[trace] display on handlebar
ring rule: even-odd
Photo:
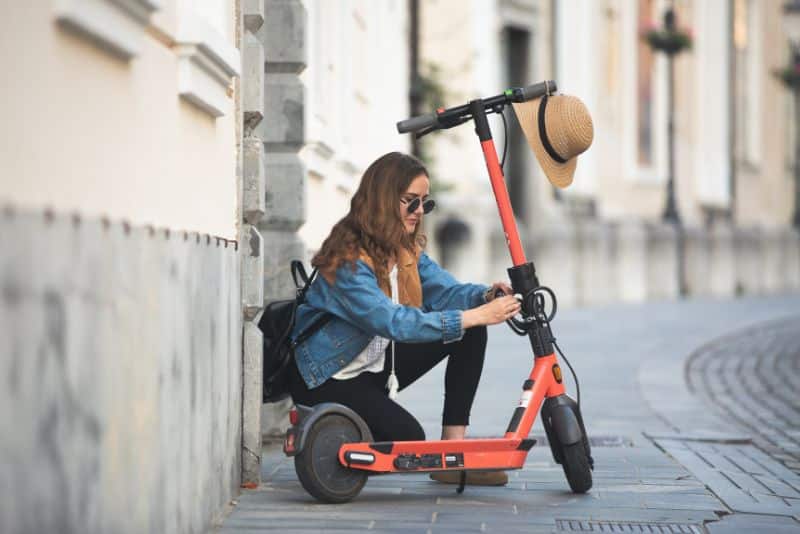
[[[397,123],[397,129],[399,133],[415,133],[419,137],[436,130],[448,129],[472,119],[470,103],[448,109],[440,108],[434,112],[409,118]],[[556,84],[552,79],[525,87],[511,88],[496,96],[480,100],[487,113],[500,112],[506,104],[523,102],[538,98],[546,94],[551,94],[557,90]]]

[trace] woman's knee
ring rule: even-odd
[[[409,415],[408,417],[386,417],[382,418],[378,421],[374,421],[370,428],[376,441],[424,441],[426,438],[425,433],[421,425],[416,419]]]
[[[479,354],[483,355],[487,344],[488,337],[487,326],[476,326],[466,330],[464,336],[460,342],[460,344],[467,350],[464,352]]]
[[[465,335],[462,341],[468,339],[474,344],[486,345],[488,338],[488,334],[487,327],[482,325],[483,326],[475,326],[470,328],[465,331]]]
[[[395,429],[397,433],[397,437],[394,438],[394,441],[425,441],[426,438],[424,430],[420,424],[416,419],[412,419],[399,427]]]

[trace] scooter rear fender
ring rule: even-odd
[[[287,443],[290,435],[293,435],[293,442],[294,446],[293,450],[288,450],[284,444],[284,453],[288,456],[295,456],[303,450],[306,440],[309,431],[318,420],[325,416],[336,414],[346,417],[352,421],[360,430],[362,437],[362,441],[369,442],[373,441],[372,434],[363,419],[351,409],[346,406],[336,403],[322,403],[312,407],[301,405],[296,405],[298,416],[298,423],[287,430]]]

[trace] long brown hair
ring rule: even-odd
[[[391,152],[380,157],[367,168],[351,201],[350,210],[333,228],[311,263],[329,280],[335,279],[335,273],[344,261],[352,263],[353,269],[362,249],[372,259],[376,276],[379,281],[388,277],[387,264],[390,258],[403,247],[414,254],[416,246],[425,247],[425,238],[418,223],[412,235],[407,232],[399,212],[399,201],[402,194],[406,192],[412,181],[420,175],[428,176],[428,172],[422,163],[413,156],[397,152]]]

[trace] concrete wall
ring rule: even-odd
[[[253,35],[263,46],[263,55],[259,63],[263,78],[263,94],[262,107],[264,118],[253,130],[251,139],[259,142],[257,153],[263,162],[265,178],[265,213],[256,226],[264,241],[262,278],[263,282],[263,297],[266,301],[294,296],[294,286],[290,274],[290,260],[305,258],[305,247],[297,232],[305,219],[306,169],[299,155],[305,136],[305,121],[306,89],[299,77],[306,67],[308,49],[307,12],[304,3],[297,0],[263,0],[264,23]],[[246,410],[259,413],[259,427],[250,424],[245,428],[246,436],[273,436],[283,434],[288,425],[289,400],[263,405],[259,396],[257,405],[248,405]]]
[[[242,328],[239,283],[239,258],[235,243],[205,235],[158,231],[124,224],[1,207],[0,216],[0,372],[5,380],[0,395],[0,527],[3,533],[36,532],[199,532],[209,530],[214,517],[239,490],[241,461]]]
[[[252,126],[260,121],[263,102],[263,54],[245,88],[239,79],[242,70],[240,47],[262,48],[251,34],[263,19],[263,3],[243,0],[126,0],[52,0],[4,4],[0,35],[0,60],[5,76],[0,95],[0,365],[8,384],[1,394],[0,451],[5,459],[0,470],[0,532],[205,532],[239,490],[244,471],[257,477],[260,436],[256,419],[255,445],[243,439],[243,420],[260,412],[260,341],[251,322],[263,303],[263,241],[254,226],[265,210],[263,158],[252,157]],[[243,360],[259,369],[247,373],[248,387],[243,386]],[[243,399],[257,398],[255,409],[243,414]],[[255,450],[246,466],[243,451]]]
[[[255,224],[264,217],[266,201],[265,159],[262,141],[254,132],[264,117],[264,47],[255,34],[264,26],[265,6],[263,0],[250,0],[240,3],[242,70],[239,105],[241,130],[236,138],[240,145],[242,176],[242,224],[240,230],[240,238],[242,265],[243,357],[242,422],[242,484],[249,486],[260,482],[261,464],[261,429],[263,338],[255,320],[264,303],[264,241]]]
[[[131,11],[108,1],[55,0],[4,3],[0,35],[0,59],[4,81],[0,86],[0,116],[4,117],[0,135],[0,201],[36,208],[45,206],[63,212],[78,212],[87,216],[108,216],[161,227],[205,232],[236,240],[237,200],[234,97],[228,87],[239,63],[232,28],[234,16],[233,0],[214,2],[222,6],[222,28],[198,25],[206,29],[189,31],[188,23],[203,14],[191,11],[191,5],[173,0],[162,1],[152,15],[130,16]],[[221,41],[212,49],[230,60],[219,65],[198,50],[204,39]],[[210,77],[195,67],[198,63],[218,74]]]
[[[556,292],[560,306],[596,305],[616,301],[636,302],[676,298],[679,294],[677,234],[672,226],[631,220],[615,222],[581,220],[575,223],[540,228],[523,240],[528,260],[534,262],[541,283],[550,287]],[[725,223],[718,223],[709,228],[691,227],[685,230],[684,255],[685,282],[690,296],[730,297],[742,294],[765,295],[800,291],[800,235],[793,229],[735,228]],[[504,279],[511,260],[499,226],[494,230],[491,279]]]

